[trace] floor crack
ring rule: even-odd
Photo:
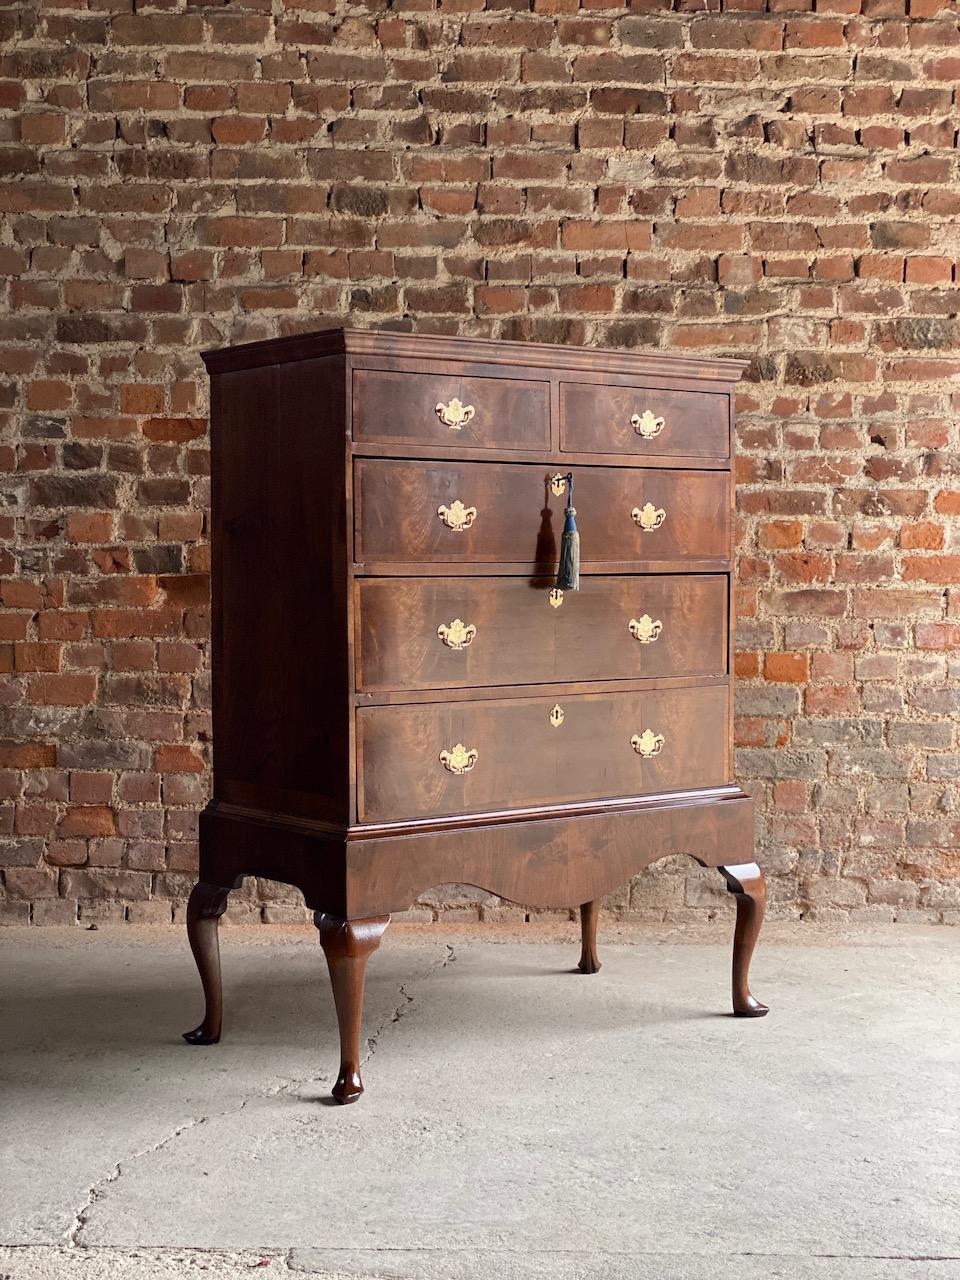
[[[74,1224],[66,1234],[66,1242],[72,1247],[82,1248],[86,1247],[80,1238],[95,1204],[109,1186],[115,1183],[121,1178],[125,1166],[143,1157],[160,1151],[184,1132],[207,1122],[210,1116],[191,1117],[173,1130],[159,1141],[131,1154],[116,1162],[110,1171],[90,1186],[84,1203],[75,1214]]]
[[[399,1022],[409,1011],[415,997],[407,993],[405,981],[399,985],[399,993],[402,998],[401,1002],[367,1039],[367,1052],[361,1060],[361,1065],[365,1064],[375,1052],[381,1035],[391,1026]],[[438,961],[433,963],[418,981],[427,980],[456,960],[455,948],[451,943],[444,943],[445,951]]]

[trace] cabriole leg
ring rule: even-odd
[[[755,863],[718,867],[726,882],[728,891],[735,895],[737,904],[732,971],[733,1014],[743,1017],[760,1017],[768,1013],[768,1008],[750,993],[748,980],[750,963],[764,918],[766,889],[763,873]]]
[[[182,1035],[186,1042],[195,1045],[215,1044],[220,1040],[222,1025],[222,990],[218,930],[220,917],[226,909],[229,890],[200,881],[196,884],[189,898],[186,915],[188,938],[201,980],[205,1001],[205,1011],[202,1023],[195,1029]]]
[[[580,910],[582,945],[581,957],[578,966],[580,973],[591,974],[598,972],[601,966],[598,956],[597,945],[597,928],[600,906],[600,900],[594,900],[581,905]]]
[[[340,1103],[352,1103],[364,1092],[360,1073],[360,1038],[366,966],[370,954],[378,948],[391,916],[347,921],[327,913],[316,912],[314,918],[329,969],[339,1026],[341,1057],[339,1076],[331,1094]]]

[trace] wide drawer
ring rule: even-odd
[[[558,607],[551,605],[551,578],[369,578],[357,580],[357,689],[363,691],[444,688],[609,680],[665,676],[717,675],[726,673],[726,579],[720,575],[583,577],[578,592],[565,592]]]
[[[555,570],[566,499],[551,492],[551,471],[539,465],[443,461],[417,462],[382,459],[355,460],[355,554],[357,562],[533,564]],[[725,559],[730,549],[730,482],[727,472],[580,467],[575,470],[575,497],[582,564],[629,563],[666,560]]]
[[[546,450],[549,446],[549,383],[518,379],[506,379],[450,373],[430,374],[355,369],[353,377],[353,438],[358,441],[397,444],[455,445],[459,449],[485,449]]]
[[[565,383],[560,386],[560,448],[566,452],[609,453],[642,456],[669,455],[710,458],[725,458],[730,452],[729,401],[727,395],[697,391],[663,390],[637,386],[610,386],[585,383]]]
[[[727,688],[715,686],[644,693],[598,693],[558,699],[538,698],[362,708],[357,712],[359,763],[358,805],[360,822],[382,822],[703,788],[726,782]]]

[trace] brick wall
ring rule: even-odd
[[[761,847],[779,906],[816,917],[959,919],[957,657],[960,641],[958,437],[960,342],[956,286],[958,18],[945,1],[799,0],[607,4],[405,0],[337,8],[327,0],[204,3],[47,0],[0,13],[0,260],[6,309],[0,320],[0,457],[5,476],[0,573],[2,688],[0,916],[9,920],[169,919],[191,882],[209,762],[205,390],[197,349],[342,319],[434,331],[750,356],[740,401],[740,771],[761,801]],[[647,872],[615,905],[667,918],[716,910],[712,881],[673,862]],[[286,919],[298,908],[249,883],[238,910]],[[476,897],[441,893],[430,901],[476,918]]]

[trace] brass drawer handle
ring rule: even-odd
[[[449,751],[444,750],[438,756],[445,769],[457,775],[461,775],[471,770],[474,766],[478,758],[478,751],[474,749],[467,750],[462,743],[458,743]]]
[[[454,430],[460,430],[463,426],[471,421],[475,414],[475,408],[471,405],[463,405],[457,397],[453,397],[447,404],[440,402],[435,407],[435,412],[443,424]]]
[[[631,418],[631,424],[639,435],[644,439],[651,439],[659,435],[664,430],[665,422],[663,416],[656,416],[647,408],[642,414],[634,414]]]
[[[466,507],[458,498],[449,507],[442,505],[437,509],[437,513],[445,525],[454,531],[459,532],[471,527],[477,515],[477,509],[473,507]]]
[[[631,513],[633,520],[644,531],[652,531],[658,529],[665,522],[666,514],[664,508],[655,508],[651,502],[647,502],[642,508],[635,507]]]
[[[448,648],[455,650],[462,650],[471,644],[476,635],[477,629],[475,625],[471,624],[465,625],[459,618],[455,618],[449,626],[442,624],[437,628],[437,635]]]
[[[631,738],[631,745],[636,753],[646,759],[659,754],[665,743],[663,734],[655,734],[651,729],[645,729],[641,735],[634,734]]]
[[[631,618],[628,624],[628,629],[631,635],[641,643],[646,644],[655,642],[661,633],[663,625],[660,619],[653,620],[649,615],[643,614],[639,620]]]

